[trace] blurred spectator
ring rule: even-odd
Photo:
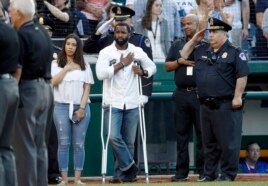
[[[250,11],[249,16],[250,14],[249,21],[249,25],[248,27],[249,31],[247,40],[242,40],[242,48],[247,54],[249,58],[256,56],[255,52],[256,40],[256,15],[255,8],[256,0],[249,0],[249,7]]]
[[[159,59],[165,59],[166,56],[173,40],[170,40],[169,33],[168,21],[164,18],[160,16],[162,11],[162,0],[148,0],[147,2],[145,15],[141,18],[143,19],[137,21],[136,30],[137,32],[142,34],[146,36],[150,39],[152,47],[153,56],[154,60]]]
[[[266,0],[257,0],[256,5],[256,20],[257,24],[256,37],[256,57],[261,58],[267,59],[268,57],[268,50],[267,43],[268,45],[266,38],[263,36],[262,25],[264,11],[268,8],[268,1]]]
[[[213,17],[221,20],[230,25],[232,25],[233,17],[233,15],[229,13],[225,12],[224,13],[223,7],[224,9],[224,4],[223,0],[196,0],[198,6],[190,11],[190,13],[196,14],[201,22],[198,24],[200,25],[199,28],[200,30],[207,27],[207,21],[209,17]]]
[[[242,173],[267,173],[268,171],[268,164],[264,162],[259,160],[260,156],[260,147],[258,143],[256,142],[251,142],[247,144],[246,153],[246,159],[240,163],[240,168]]]
[[[230,37],[230,41],[236,46],[241,47],[242,41],[248,37],[248,33],[249,13],[249,1],[247,0],[225,0],[225,4],[224,11],[230,13],[232,13],[234,17],[233,18],[232,29],[229,33]],[[242,23],[243,20],[243,25]]]
[[[196,8],[197,4],[195,0],[175,0],[176,4],[177,2],[178,11],[179,11],[183,9],[185,12],[185,14],[189,14],[191,9]],[[182,17],[182,15],[179,16]]]
[[[168,20],[169,36],[170,37],[169,40],[172,41],[179,37],[182,37],[183,35],[181,28],[180,16],[179,15],[177,5],[175,1],[173,0],[162,0],[162,17]],[[136,13],[134,17],[133,16],[134,27],[136,30],[136,24],[135,26],[136,21],[140,19],[145,15],[146,9],[147,0],[135,0],[134,3],[133,8]]]
[[[232,26],[233,16],[231,13],[224,12],[223,7],[224,9],[224,4],[223,0],[196,0],[196,2],[198,6],[190,11],[190,13],[196,14],[198,16],[199,20],[199,30],[201,30],[208,27],[208,21],[207,21],[209,17],[213,17],[223,21],[228,24]],[[209,33],[207,30],[205,37],[205,39],[208,39]]]
[[[8,13],[4,5],[1,0],[0,1],[0,21],[2,21],[6,23],[7,24],[11,23],[10,22]]]
[[[73,14],[74,12],[74,16],[76,27],[76,33],[81,37],[88,37],[88,36],[90,33],[90,28],[88,20],[84,14],[82,12],[83,9],[81,7],[84,5],[81,5],[81,1],[77,1],[75,4],[75,8]]]
[[[44,1],[44,4],[45,6],[42,11],[38,14],[43,15],[51,19],[55,24],[55,29],[52,36],[54,38],[64,38],[69,34],[74,32],[75,28],[75,23],[73,14],[68,7],[69,0],[51,0],[51,3],[47,2],[49,1]]]
[[[135,0],[112,0],[112,2],[110,3],[122,6],[126,6],[130,8],[133,8],[133,5]]]
[[[263,33],[264,37],[268,40],[268,8],[267,8],[264,13],[263,18],[262,25]]]
[[[76,0],[77,6],[86,17],[88,21],[90,30],[89,31],[89,35],[95,34],[97,25],[98,24],[101,19],[102,21],[103,14],[103,10],[105,10],[107,6],[109,6],[111,0]]]

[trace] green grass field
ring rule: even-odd
[[[234,181],[236,182],[205,182],[201,183],[197,182],[181,182],[163,183],[148,183],[150,184],[142,183],[138,183],[120,184],[108,184],[110,183],[104,184],[90,183],[90,182],[86,185],[91,186],[102,186],[106,185],[121,186],[127,185],[132,186],[147,186],[145,185],[152,186],[268,186],[268,182],[258,182],[248,181],[238,182]],[[68,186],[76,186],[73,184],[68,184]]]

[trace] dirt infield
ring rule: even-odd
[[[238,174],[238,175],[235,180],[236,181],[268,181],[268,174]],[[170,179],[172,175],[152,175],[154,176],[149,176],[150,182],[151,183],[166,183],[171,182],[171,179]],[[88,185],[94,185],[101,184],[101,177],[83,177],[82,180],[84,182]],[[198,175],[189,175],[189,180],[186,182],[196,182],[198,177]],[[136,183],[146,183],[145,178],[145,176],[141,176],[143,175],[139,176],[138,175],[138,179]],[[108,176],[107,178],[106,176],[106,183],[109,183],[109,179],[112,178]]]

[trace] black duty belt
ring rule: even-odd
[[[177,87],[177,90],[180,91],[185,91],[190,92],[195,91],[198,89],[196,87],[190,86],[188,87]]]
[[[0,74],[0,79],[13,79],[14,77],[8,73],[4,73],[6,74]]]
[[[215,100],[220,101],[229,101],[233,99],[233,95],[226,95],[228,96],[214,97],[209,97],[203,98],[199,98],[199,100],[201,104]]]
[[[230,101],[233,99],[233,95],[227,95],[229,96],[215,97],[199,98],[200,104],[205,105],[209,108],[213,110],[216,110],[220,108],[221,104],[225,102]]]

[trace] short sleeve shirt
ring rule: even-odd
[[[200,98],[207,97],[220,97],[232,95],[234,94],[236,84],[236,80],[241,77],[247,76],[249,73],[248,62],[246,57],[244,53],[238,48],[234,46],[227,40],[223,45],[217,52],[218,53],[213,54],[209,44],[207,43],[202,43],[201,45],[197,46],[194,52],[194,58],[196,62],[195,66],[196,72],[196,80],[198,92]],[[212,60],[214,55],[215,61]]]
[[[174,79],[175,82],[177,87],[185,87],[194,86],[196,85],[195,80],[196,75],[195,74],[195,70],[192,66],[193,70],[193,71],[192,75],[187,74],[187,68],[192,68],[189,66],[183,65],[179,65],[181,66],[175,70]],[[174,42],[173,44],[170,48],[166,59],[166,63],[168,61],[173,61],[178,59],[181,57],[180,54],[180,49],[181,51],[186,42],[186,38],[181,38]],[[192,60],[193,60],[193,54],[192,52],[189,58],[187,59]]]

